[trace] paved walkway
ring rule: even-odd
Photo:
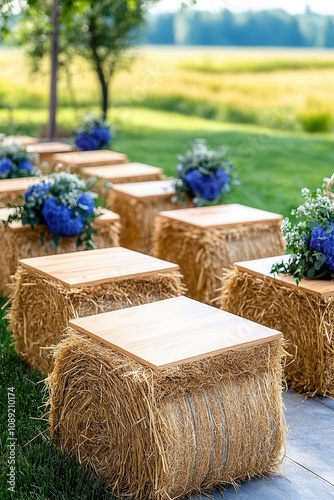
[[[241,485],[237,493],[231,486],[225,491],[224,498],[228,500],[334,500],[334,400],[326,398],[303,399],[304,397],[292,391],[284,392],[285,415],[289,430],[288,438],[287,455],[283,472],[284,476],[275,476],[271,478],[259,479],[254,479]],[[215,500],[222,500],[220,493],[216,492],[212,495]],[[204,500],[209,497],[200,496],[195,498]]]

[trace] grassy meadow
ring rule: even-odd
[[[189,141],[199,137],[207,139],[211,147],[228,144],[242,184],[228,200],[288,215],[301,200],[300,191],[304,185],[313,189],[321,184],[323,177],[332,175],[334,162],[334,142],[332,132],[334,121],[334,53],[329,51],[303,50],[269,50],[190,48],[144,48],[138,49],[138,58],[130,71],[117,74],[111,90],[112,102],[109,118],[115,129],[114,149],[126,153],[131,161],[139,161],[162,167],[167,175],[174,175],[178,154],[184,154]],[[13,348],[11,335],[7,328],[6,307],[0,313],[0,399],[3,410],[1,416],[0,499],[64,500],[76,498],[91,500],[106,500],[112,497],[104,491],[102,482],[93,480],[88,472],[82,471],[70,456],[59,454],[49,439],[42,375],[22,363]],[[47,121],[48,76],[46,72],[32,77],[19,49],[0,49],[0,132],[39,135]],[[98,89],[94,76],[85,65],[77,62],[73,66],[73,76],[70,87],[64,75],[60,79],[58,123],[61,134],[71,134],[85,111],[98,110]],[[16,493],[12,495],[6,490],[7,458],[7,419],[6,404],[8,387],[16,387]]]

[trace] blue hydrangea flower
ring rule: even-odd
[[[215,173],[215,176],[221,187],[222,190],[226,185],[228,185],[230,181],[230,177],[228,173],[222,169],[217,169]]]
[[[324,228],[320,225],[316,227],[311,231],[311,237],[309,246],[311,247],[309,248],[318,252],[324,253],[324,242],[326,238],[326,234]]]
[[[8,176],[8,175],[14,167],[14,163],[8,158],[4,158],[0,160],[0,177],[4,178]]]
[[[71,237],[80,235],[84,228],[84,223],[81,215],[75,215],[73,209],[70,209],[65,206],[57,203],[57,197],[53,196],[46,200],[42,209],[42,214],[51,233],[63,236]]]
[[[196,169],[193,170],[189,170],[185,175],[184,178],[194,195],[199,197],[210,202],[214,201],[221,193],[222,189],[228,181],[229,177],[224,171],[220,169],[216,171],[214,175],[203,175]]]
[[[78,149],[82,150],[83,151],[98,150],[99,148],[99,140],[98,138],[88,134],[84,133],[83,133],[76,136],[75,143]]]
[[[100,147],[104,147],[104,146],[108,145],[111,140],[111,134],[109,129],[105,127],[95,127],[93,133],[93,137],[97,138],[99,141]]]
[[[329,226],[333,227],[333,231],[329,233],[325,233],[325,228],[320,225],[314,228],[311,233],[310,248],[321,253],[325,254],[326,258],[326,264],[328,268],[332,271],[334,270],[334,223],[328,223],[328,227]]]
[[[27,159],[24,159],[18,163],[17,168],[20,170],[24,170],[28,172],[31,172],[33,170],[33,166],[31,162]]]
[[[51,186],[51,182],[43,182],[45,183],[35,184],[28,188],[24,195],[25,201],[28,207],[41,206],[42,202],[47,199]]]
[[[85,210],[87,213],[87,215],[92,215],[94,211],[95,205],[93,198],[88,194],[87,193],[83,193],[78,200],[78,205],[79,205],[81,209]]]

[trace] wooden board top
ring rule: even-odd
[[[102,208],[97,209],[102,215],[95,219],[95,223],[97,226],[102,225],[107,225],[111,223],[109,222],[114,222],[120,220],[120,216],[110,210]],[[8,208],[2,208],[0,211],[0,222],[7,219],[10,214],[13,213],[14,209]],[[17,230],[24,230],[27,226],[23,226],[21,222],[17,221],[13,221],[9,226],[10,229]],[[38,228],[38,226],[35,227]]]
[[[19,136],[6,136],[3,141],[2,145],[18,144],[22,146],[25,146],[39,143],[39,139],[35,137],[23,135]]]
[[[66,287],[73,287],[92,285],[96,285],[113,281],[151,275],[160,272],[166,272],[179,269],[177,265],[137,252],[120,247],[114,247],[80,252],[76,252],[25,259],[20,260],[21,266],[34,271],[43,276],[54,279]]]
[[[163,180],[159,181],[154,181],[135,183],[129,183],[113,186],[113,192],[117,192],[133,197],[143,199],[147,199],[159,197],[172,197],[175,193],[174,184],[174,180]]]
[[[47,178],[45,177],[21,177],[23,178],[3,179],[0,180],[0,193],[23,193],[31,186],[36,183],[38,183]]]
[[[224,205],[183,209],[160,212],[160,216],[185,223],[192,226],[199,227],[223,227],[243,225],[252,225],[258,223],[268,223],[281,220],[282,216],[274,213],[238,204],[228,204]]]
[[[120,179],[130,177],[141,176],[139,177],[149,176],[153,174],[162,174],[162,169],[157,167],[152,166],[141,163],[128,163],[109,165],[102,165],[94,167],[85,167],[81,169],[81,172],[86,175],[99,177],[111,182],[116,182]]]
[[[95,151],[74,151],[70,153],[61,153],[53,155],[53,160],[68,165],[73,165],[74,167],[78,167],[104,165],[116,164],[123,163],[127,163],[127,156],[121,153],[109,150],[97,150]]]
[[[297,287],[292,276],[291,275],[279,274],[275,275],[270,273],[272,265],[278,262],[282,262],[284,260],[288,260],[289,255],[283,255],[279,256],[234,263],[234,267],[239,272],[244,272],[262,278],[267,277],[268,279],[272,279],[279,282],[288,287],[295,289],[295,290],[300,289],[311,294],[325,297],[334,296],[334,281],[322,280],[312,280],[307,278],[303,278]]]
[[[66,143],[58,142],[41,142],[37,144],[28,145],[27,148],[27,152],[32,152],[40,154],[44,154],[61,152],[73,151],[75,147],[71,145]]]
[[[183,364],[213,356],[232,349],[238,349],[267,342],[281,337],[281,333],[258,324],[218,309],[185,297],[178,297],[127,309],[91,316],[69,321],[70,326],[85,334],[154,369],[162,368],[173,365]]]

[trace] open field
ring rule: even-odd
[[[113,104],[117,106],[138,106],[170,111],[213,119],[219,121],[252,123],[285,130],[304,130],[312,132],[326,132],[332,129],[334,122],[334,96],[332,90],[334,75],[334,51],[310,49],[266,49],[190,47],[139,47],[136,51],[138,56],[130,71],[123,71],[116,75],[111,91]],[[47,102],[48,84],[46,73],[32,77],[20,49],[0,49],[0,108],[10,108],[15,118],[16,110],[22,107],[44,109]],[[60,80],[59,98],[61,106],[87,108],[98,105],[98,88],[94,75],[85,63],[78,62],[73,63],[71,85],[63,75]]]

